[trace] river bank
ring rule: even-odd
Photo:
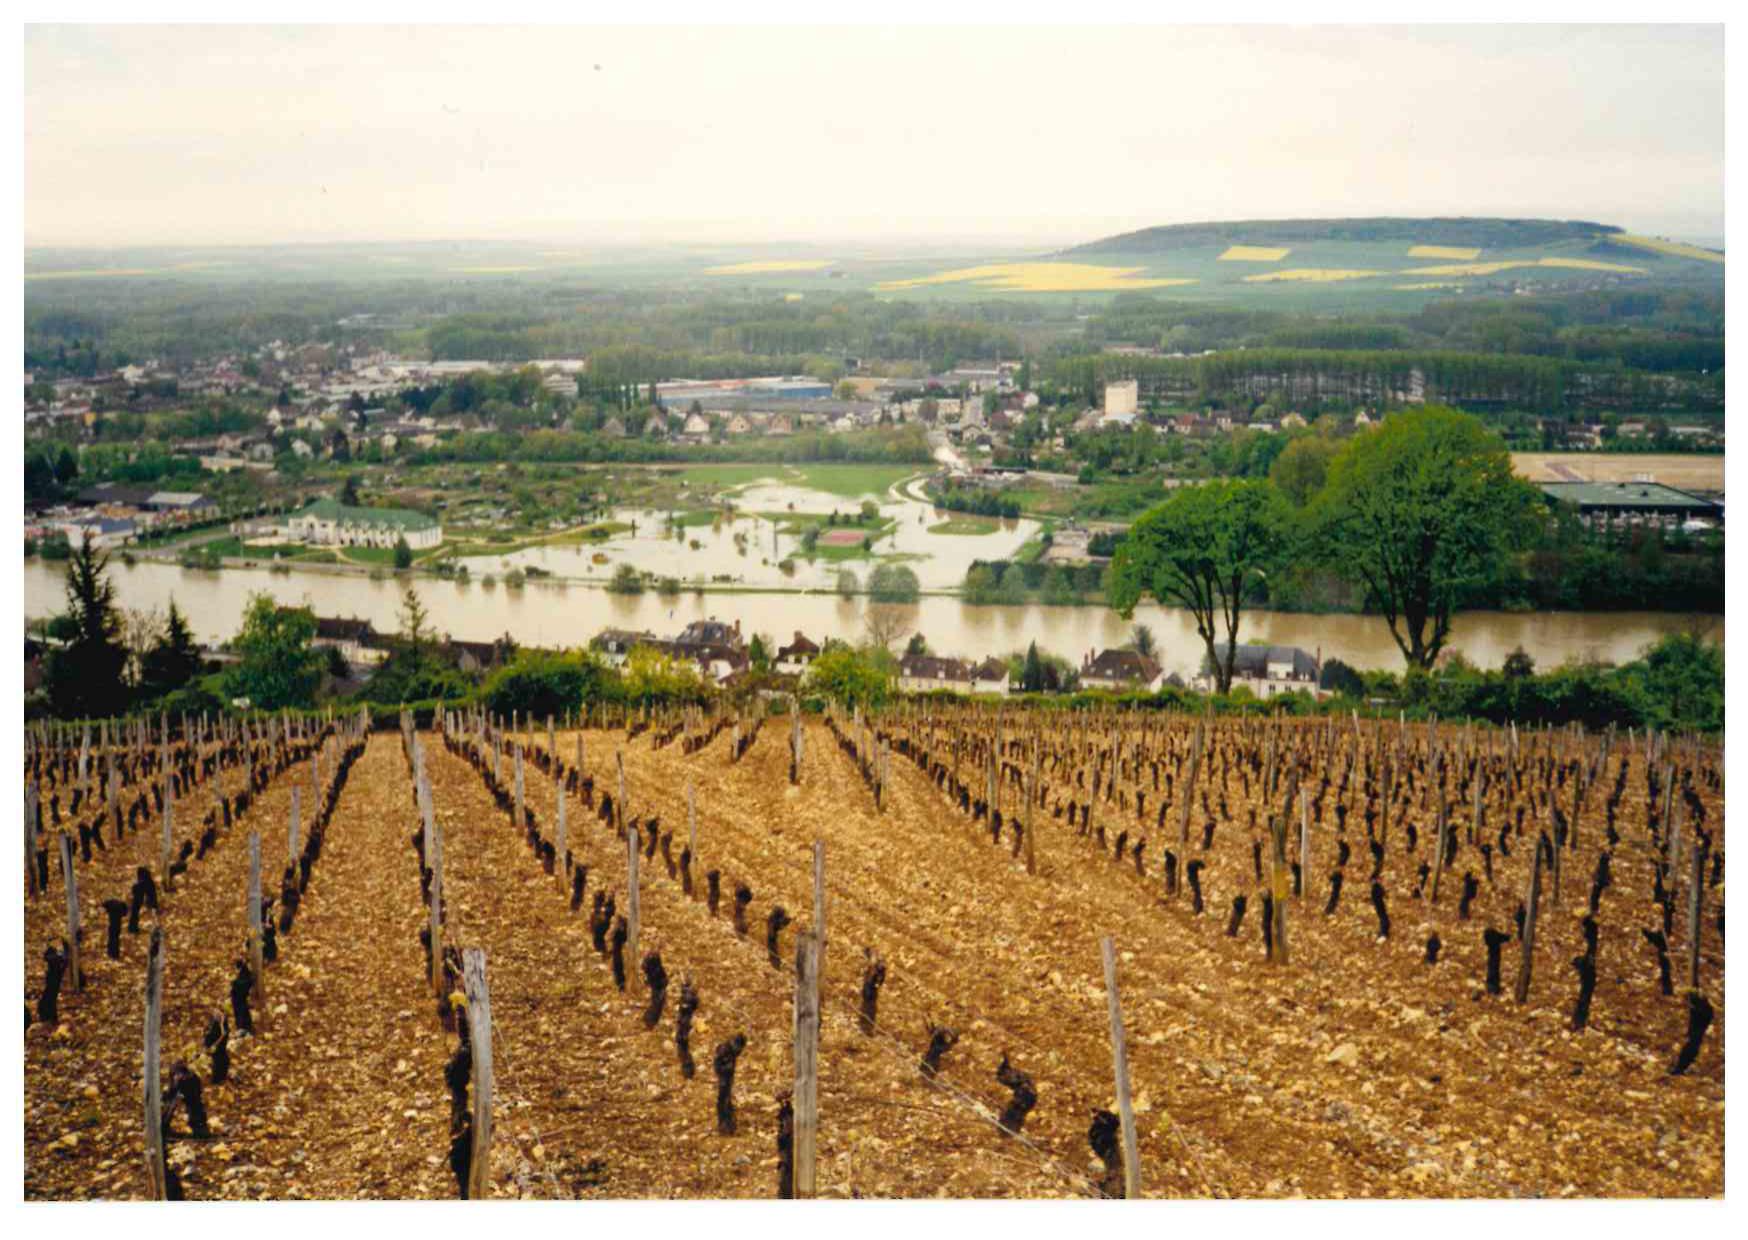
[[[491,640],[505,634],[525,645],[581,646],[606,626],[671,634],[692,620],[715,617],[786,643],[797,630],[818,641],[831,635],[857,641],[863,634],[870,601],[864,596],[843,598],[826,589],[622,595],[589,585],[535,577],[522,588],[421,577],[414,581],[435,628],[457,639]],[[1188,612],[1143,604],[1130,621],[1103,606],[974,606],[948,594],[925,594],[915,604],[889,605],[909,631],[922,633],[937,653],[979,657],[1022,649],[1030,642],[1078,663],[1085,653],[1126,643],[1133,620],[1152,627],[1162,666],[1188,678],[1200,667],[1203,647]],[[118,607],[163,611],[173,598],[201,640],[214,643],[234,636],[250,593],[265,591],[284,604],[311,606],[319,615],[366,618],[381,632],[396,632],[403,583],[392,576],[373,580],[367,571],[276,573],[264,568],[205,572],[157,562],[116,562],[111,571]],[[1482,667],[1496,667],[1519,645],[1544,668],[1571,660],[1628,661],[1666,633],[1695,629],[1722,641],[1723,616],[1679,613],[1532,613],[1470,612],[1456,619],[1450,647]],[[1363,668],[1400,668],[1403,661],[1381,617],[1247,612],[1241,641],[1297,646]],[[23,568],[25,619],[54,615],[64,608],[64,565],[32,559]]]

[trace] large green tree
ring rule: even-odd
[[[1278,488],[1296,505],[1303,507],[1313,499],[1325,484],[1329,465],[1340,449],[1336,441],[1315,435],[1303,435],[1290,441],[1270,466],[1269,476]]]
[[[893,680],[873,651],[857,651],[844,644],[828,644],[827,649],[809,665],[802,687],[804,693],[828,697],[844,705],[879,706],[890,696]]]
[[[234,646],[239,659],[227,676],[227,687],[232,696],[247,698],[254,708],[271,710],[287,706],[307,706],[313,702],[326,662],[312,644],[316,633],[315,615],[309,608],[280,607],[265,591],[251,595]]]
[[[401,606],[398,613],[399,631],[388,656],[373,672],[362,696],[365,700],[386,704],[422,701],[429,699],[455,699],[465,696],[469,688],[467,677],[440,656],[437,635],[433,632],[426,607],[412,585],[408,583],[403,588]]]
[[[87,535],[69,556],[66,577],[67,609],[54,628],[66,643],[51,655],[44,675],[51,709],[57,716],[79,718],[107,717],[121,713],[127,705],[130,691],[125,677],[128,654],[121,640],[121,618],[114,601],[114,587],[106,575],[109,562]]]
[[[1410,668],[1431,668],[1448,641],[1453,612],[1496,571],[1502,556],[1534,535],[1538,513],[1533,488],[1513,477],[1506,445],[1476,418],[1450,408],[1433,406],[1392,416],[1381,427],[1359,435],[1331,462],[1328,479],[1316,503],[1318,542],[1334,569],[1365,586],[1369,602],[1383,614]]]
[[[144,693],[157,697],[180,688],[194,678],[200,669],[200,651],[184,616],[172,599],[163,632],[141,659],[141,688]]]
[[[1108,577],[1109,600],[1127,619],[1140,599],[1149,596],[1164,605],[1183,607],[1191,611],[1219,692],[1226,693],[1231,685],[1239,627],[1246,596],[1286,556],[1292,536],[1291,513],[1280,493],[1267,481],[1220,479],[1178,489],[1171,498],[1142,515],[1118,547]],[[1217,649],[1217,639],[1224,634],[1224,654]]]
[[[1645,702],[1656,724],[1665,728],[1695,727],[1709,731],[1723,728],[1725,675],[1723,647],[1694,633],[1672,633],[1661,639],[1630,667],[1643,687]]]
[[[533,651],[518,654],[513,660],[495,670],[482,687],[480,696],[496,714],[506,715],[517,712],[531,719],[579,710],[588,700],[602,698],[608,691],[608,673],[594,656],[586,652],[559,653]]]

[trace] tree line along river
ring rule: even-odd
[[[832,593],[743,592],[619,595],[591,585],[531,580],[521,589],[419,576],[414,583],[436,629],[458,639],[488,641],[506,633],[521,645],[580,647],[604,627],[617,627],[671,635],[693,619],[715,617],[786,643],[798,629],[816,641],[835,636],[854,641],[863,636],[866,597],[843,599]],[[309,605],[319,616],[367,618],[380,632],[396,632],[403,585],[393,578],[236,568],[211,573],[159,562],[124,564],[117,558],[109,572],[120,608],[164,611],[173,598],[201,641],[217,642],[235,635],[249,594],[264,590],[286,605]],[[1472,612],[1457,616],[1449,645],[1482,667],[1496,667],[1519,645],[1544,669],[1575,658],[1625,663],[1666,633],[1694,629],[1722,641],[1723,616],[1680,613]],[[926,596],[915,604],[893,605],[910,631],[922,632],[935,653],[976,657],[1022,649],[1030,642],[1077,663],[1085,653],[1127,642],[1132,622],[1103,606],[972,606],[950,596]],[[1402,669],[1402,659],[1382,617],[1252,611],[1245,614],[1240,641],[1298,646],[1360,668]],[[1189,678],[1200,666],[1203,648],[1189,613],[1146,604],[1132,618],[1150,625],[1165,669]],[[64,564],[31,559],[23,567],[25,615],[29,621],[65,610]]]

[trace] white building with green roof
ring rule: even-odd
[[[288,539],[323,546],[366,546],[392,548],[402,537],[413,550],[433,548],[442,542],[442,530],[439,522],[425,514],[410,510],[348,506],[324,497],[289,517],[285,523]]]

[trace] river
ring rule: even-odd
[[[522,590],[420,577],[415,584],[436,628],[458,639],[491,640],[506,632],[520,644],[580,646],[605,626],[674,633],[693,619],[716,617],[786,643],[798,629],[817,641],[828,636],[861,637],[867,599],[844,600],[829,592],[783,594],[766,592],[625,596],[584,584],[531,581]],[[110,573],[120,607],[165,610],[173,597],[200,639],[213,642],[234,636],[249,594],[263,589],[285,604],[308,604],[320,615],[366,618],[380,631],[396,631],[401,587],[395,580],[305,572],[274,574],[265,569],[188,570],[169,563],[113,561]],[[1662,635],[1697,625],[1722,641],[1723,617],[1665,613],[1471,613],[1456,618],[1451,645],[1482,667],[1495,667],[1519,644],[1545,669],[1570,659],[1629,660]],[[916,604],[895,608],[910,631],[921,631],[937,653],[976,656],[1020,650],[1028,643],[1078,662],[1084,653],[1127,642],[1131,622],[1105,607],[971,606],[949,596],[926,596]],[[1362,668],[1400,668],[1403,663],[1383,620],[1374,616],[1247,612],[1240,640],[1299,646]],[[1164,667],[1188,677],[1200,666],[1202,647],[1188,612],[1142,605],[1134,617],[1152,628]],[[64,565],[32,559],[23,568],[26,619],[48,616],[64,609]]]

